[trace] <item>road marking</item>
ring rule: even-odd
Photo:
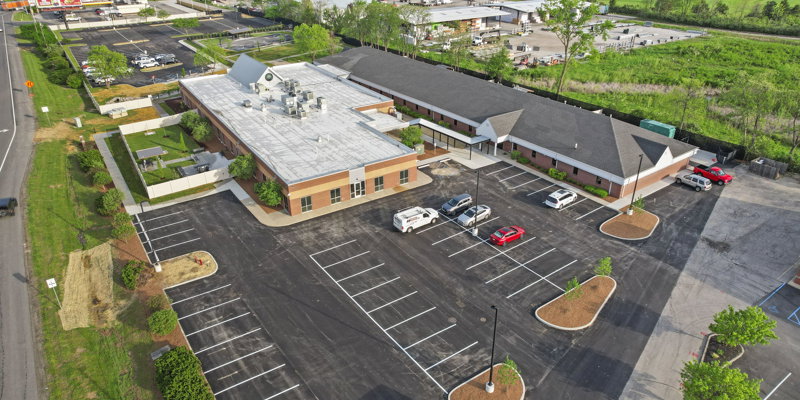
[[[516,189],[520,187],[528,184],[531,183],[535,182],[541,179],[540,177],[535,178],[537,179],[532,180],[516,186],[509,188],[510,189]]]
[[[473,265],[465,269],[469,270],[481,264],[501,255],[503,255],[507,252],[515,249],[532,240],[536,239],[536,237],[532,237],[529,239],[524,241],[513,247],[512,247],[500,252],[500,253],[485,259],[484,260]]]
[[[137,222],[138,224],[142,224],[146,222],[148,222],[162,218],[163,218],[177,214],[184,212],[182,211],[178,211],[176,212],[175,212],[160,216]]]
[[[273,347],[275,345],[270,345],[258,350],[250,353],[246,355],[218,366],[202,372],[206,374],[223,367],[231,364],[235,362],[243,359],[263,351]]]
[[[217,347],[235,340],[242,337],[246,336],[257,331],[261,330],[261,328],[257,328],[250,331],[219,343],[211,346],[207,347],[195,352],[196,355]]]
[[[293,386],[280,392],[273,395],[263,400],[270,400],[285,393],[295,389],[301,385],[297,384]]]
[[[0,171],[1,173],[4,166],[11,148],[13,145],[17,131],[17,126],[15,106],[14,96],[12,82],[9,54],[9,48],[7,42],[7,35],[5,27],[4,15],[0,20],[2,22],[3,30],[4,46],[6,54],[7,72],[8,76],[9,94],[11,105],[12,122],[13,126],[12,135],[2,160],[0,163]]]
[[[551,187],[555,186],[555,184],[552,184],[546,187],[531,193],[530,193],[525,196],[530,196],[534,194],[538,193],[547,189]]]
[[[560,209],[559,211],[562,211],[567,209],[582,202],[586,200],[588,198],[584,198],[567,206]]]
[[[573,261],[567,264],[545,276],[542,276],[534,272],[534,273],[540,277],[540,279],[511,294],[506,297],[507,299],[542,281],[543,280],[544,280],[552,284],[553,283],[546,279],[546,278],[556,273],[574,263],[578,261],[577,260],[573,260]]]
[[[485,284],[491,283],[493,281],[519,268],[555,250],[557,248],[553,248],[543,253],[536,257],[507,271],[485,282]]]
[[[223,321],[196,331],[185,335],[187,337],[212,328],[242,317],[246,316],[250,314],[250,312],[246,312],[246,313],[240,315]]]
[[[351,278],[357,276],[361,274],[380,267],[384,265],[384,263],[381,263],[377,265],[372,267],[371,267],[359,272],[338,280],[335,282],[340,282]]]
[[[383,308],[402,300],[408,297],[417,293],[418,293],[418,291],[414,291],[401,297],[394,300],[378,307],[367,312],[369,314],[375,311],[377,311]]]
[[[487,220],[477,224],[473,227],[466,228],[461,226],[462,225],[458,225],[460,229],[463,229],[461,231],[447,237],[436,242],[432,243],[432,245],[435,245],[450,239],[454,237],[467,232],[471,232],[474,227],[477,227],[493,221],[499,218],[500,217],[494,217],[494,218]]]
[[[435,309],[436,309],[435,305],[434,307],[419,313],[402,321],[395,324],[387,328],[385,328],[385,330],[389,330],[394,328],[402,324],[427,313]]]
[[[222,390],[214,393],[215,396],[225,392],[238,386],[258,378],[269,373],[281,368],[285,366],[286,365],[285,363],[266,371],[254,376],[247,379]]]
[[[606,206],[601,206],[597,208],[583,215],[582,215],[575,219],[576,221],[581,219],[601,209],[605,207]]]
[[[205,292],[185,298],[171,303],[171,305],[174,305],[190,299],[194,298],[225,288],[231,286],[231,284],[227,284],[222,286]]]
[[[456,352],[434,364],[425,369],[427,370],[426,371],[437,366],[442,363],[466,350],[470,348],[478,343],[476,340],[475,342]]]
[[[161,239],[177,235],[183,233],[191,231],[195,230],[193,229],[195,228],[192,228],[185,230],[170,234],[156,238],[151,239],[147,240],[150,242]],[[146,234],[146,231],[143,232],[141,232]]]
[[[449,217],[445,215],[440,213],[439,216],[446,220],[434,225],[433,225],[421,230],[416,232],[417,235],[437,227],[445,224],[449,222],[453,222],[454,220],[453,218],[449,218]]]
[[[210,310],[214,309],[241,299],[242,298],[238,297],[237,298],[206,308],[195,312],[191,314],[186,315],[182,317],[178,318],[179,321],[184,319],[204,312]]]
[[[321,251],[319,251],[310,255],[311,256],[317,255],[334,249],[340,247],[344,246],[351,243],[356,242],[356,239],[334,246],[329,248]]]
[[[491,172],[486,174],[488,176],[514,167],[513,165],[511,166],[509,166],[496,171]]]
[[[767,400],[780,386],[793,374],[790,372],[778,383],[778,385],[774,388],[765,396],[763,400]]]
[[[527,174],[529,172],[523,172],[518,174],[499,180],[499,182],[503,182],[511,179],[515,177]]]
[[[784,287],[786,283],[785,282],[776,289],[766,298],[760,303],[757,305],[760,307],[767,301],[772,297],[779,291]]]
[[[400,279],[400,277],[399,276],[389,280],[377,285],[358,293],[350,296],[352,297],[356,297],[360,295],[368,292],[390,283],[398,279]],[[338,283],[338,280],[334,282]]]
[[[161,229],[170,226],[186,222],[189,220],[187,219],[185,219],[180,221],[164,225],[154,228],[152,228],[146,229],[150,231]]]
[[[403,348],[403,350],[406,350],[435,336],[456,326],[456,324],[453,324],[441,330],[422,339],[421,339],[414,343]]]
[[[202,239],[198,237],[199,238],[192,239],[182,242],[164,247],[163,247],[156,249],[153,248],[151,251],[147,252],[148,254],[153,253],[157,251],[162,251],[167,249],[195,241]],[[152,249],[152,244],[151,247]]]
[[[452,257],[464,251],[468,250],[485,242],[490,239],[486,238],[488,239],[480,239],[482,240],[474,244],[456,252],[449,255],[448,258],[451,257]]]
[[[362,253],[361,253],[343,260],[341,260],[323,267],[323,269],[327,269],[328,268],[342,263],[353,259],[364,255],[370,253],[370,251],[366,251]]]

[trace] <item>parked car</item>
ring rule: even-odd
[[[152,57],[161,65],[164,65],[176,63],[178,62],[174,54],[158,54]]]
[[[472,45],[477,46],[483,44],[483,38],[480,36],[473,36],[472,39]]]
[[[116,81],[115,77],[109,76],[103,77],[97,76],[99,77],[94,77],[92,78],[92,82],[96,85],[104,85],[108,83]]]
[[[131,64],[137,66],[141,62],[151,59],[153,58],[146,54],[137,54],[131,58]]]
[[[160,65],[159,62],[152,58],[148,58],[150,59],[143,60],[138,63],[138,66],[140,69],[145,68],[151,67],[155,67]]]
[[[96,71],[96,69],[92,67],[85,67],[84,69],[83,67],[83,72],[87,77],[91,77]]]
[[[454,197],[442,205],[441,209],[445,214],[450,216],[455,215],[472,205],[472,200],[471,195],[467,194],[462,194]]]
[[[523,237],[525,230],[518,226],[510,226],[508,227],[504,227],[500,229],[493,233],[490,237],[490,241],[494,244],[499,246],[503,246],[508,243]]]
[[[10,198],[0,198],[0,217],[7,216],[11,216],[15,215],[15,209],[17,205],[17,199],[12,197]]]
[[[70,22],[79,22],[81,21],[81,17],[74,13],[69,13],[65,15],[64,16],[64,20]]]
[[[725,173],[721,168],[717,167],[710,167],[703,165],[699,165],[694,168],[693,172],[701,175],[720,185],[728,184],[732,182],[733,178],[732,176]]]
[[[479,222],[486,220],[490,217],[491,213],[490,207],[483,205],[478,205],[469,208],[463,213],[458,217],[457,222],[461,225],[465,227],[470,227],[475,225]]]
[[[578,197],[576,193],[567,189],[559,189],[548,196],[544,204],[556,209],[560,209],[575,201]]]
[[[695,191],[705,191],[710,190],[711,186],[711,182],[709,179],[697,174],[679,174],[676,178],[676,183],[681,184],[685,184],[694,188]]]
[[[430,208],[412,207],[400,211],[395,214],[393,220],[393,226],[400,231],[405,233],[412,232],[413,230],[426,225],[436,223],[439,215],[437,211]]]

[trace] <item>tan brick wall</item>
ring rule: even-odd
[[[640,178],[637,188],[637,191],[642,188],[659,181],[665,177],[674,174],[683,169],[688,165],[690,159],[685,159],[664,168],[655,173]],[[625,185],[616,197],[623,197],[632,193],[634,186],[634,182]]]

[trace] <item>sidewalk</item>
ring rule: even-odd
[[[635,195],[644,198],[669,186],[675,184],[675,176],[668,176],[657,182],[642,188],[637,188]],[[608,207],[618,210],[631,205],[632,195],[627,195],[611,203],[607,203]]]
[[[104,160],[115,187],[123,193],[123,204],[127,212],[133,215],[132,209],[138,208],[128,187],[104,139],[120,131],[108,131],[110,132],[99,133],[92,136]]]

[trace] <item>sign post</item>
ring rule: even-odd
[[[61,304],[56,291],[57,284],[55,278],[51,278],[46,280],[47,286],[52,289],[55,295],[59,309],[62,309]]]
[[[45,106],[44,105],[41,109],[44,114],[45,112],[45,114],[47,118],[49,126],[50,125],[52,125],[49,116],[49,107]]]

